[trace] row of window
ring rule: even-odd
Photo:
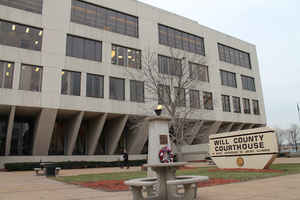
[[[222,108],[224,112],[231,112],[231,105],[230,96],[226,95],[222,95],[221,97],[222,101]],[[240,97],[238,97],[232,96],[233,112],[236,113],[241,113],[241,106]],[[245,98],[243,98],[243,105],[244,113],[247,114],[251,114],[250,101],[249,99]],[[258,115],[260,114],[259,103],[259,101],[257,100],[252,100],[252,102],[253,114]]]
[[[228,86],[231,87],[237,88],[236,75],[235,73],[223,70],[220,70],[221,81],[222,85]],[[243,75],[241,75],[242,85],[243,89],[252,91],[256,91],[255,83],[255,79],[251,77]]]
[[[23,25],[0,20],[0,44],[5,45],[33,50],[41,51],[43,30],[42,29]]]
[[[71,21],[82,24],[105,30],[122,34],[134,37],[138,37],[138,19],[137,17],[126,14],[113,10],[96,5],[81,1],[76,0],[72,0]]]
[[[159,32],[159,43],[167,46],[180,49],[194,53],[202,55],[205,55],[204,39],[198,36],[193,35],[176,29],[159,24],[158,26]]]
[[[249,53],[244,52],[240,50],[235,49],[231,47],[226,46],[222,44],[218,43],[219,59],[222,61],[227,62],[232,64],[237,65],[251,69],[251,66],[250,57]]]
[[[19,9],[23,10],[40,14],[42,14],[43,0],[0,0],[0,5],[3,5]]]

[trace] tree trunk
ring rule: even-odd
[[[181,144],[177,144],[176,146],[177,154],[176,153],[177,157],[177,162],[184,162],[184,156],[182,150],[182,145]]]

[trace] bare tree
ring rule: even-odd
[[[199,85],[202,81],[195,81],[195,79],[199,79],[201,75],[205,76],[206,71],[201,71],[201,67],[205,67],[205,58],[199,55],[193,57],[189,57],[181,51],[177,51],[170,48],[168,57],[164,56],[160,56],[156,53],[149,50],[143,52],[142,61],[142,69],[135,72],[130,71],[130,76],[139,80],[144,80],[145,98],[146,103],[152,103],[153,106],[159,104],[164,107],[163,115],[170,118],[170,137],[173,144],[175,144],[179,160],[181,159],[181,148],[185,140],[185,136],[184,132],[189,124],[188,122],[193,115],[196,109],[199,111],[200,105],[200,91],[198,94],[198,103],[195,97],[196,102],[193,102],[194,105],[188,105],[188,101],[191,92],[196,92],[192,89],[199,89]],[[190,62],[198,64],[200,66],[199,70],[195,69],[191,66]],[[204,104],[213,104],[212,99],[207,98],[206,102],[201,101]]]
[[[287,142],[288,135],[288,131],[283,129],[277,128],[276,127],[276,132],[278,144],[278,148],[279,152],[281,151],[284,144],[285,143]]]
[[[296,153],[298,150],[297,144],[300,142],[300,130],[298,125],[294,124],[293,124],[289,130],[288,128],[288,139],[290,144],[295,147]]]

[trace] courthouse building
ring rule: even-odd
[[[209,134],[246,129],[265,126],[266,120],[256,46],[201,25],[197,22],[134,0],[0,0],[0,159],[13,156],[94,155],[116,155],[125,147],[131,154],[147,153],[147,133],[142,126],[133,127],[134,119],[150,115],[144,108],[156,105],[146,101],[147,95],[143,80],[135,80],[127,74],[128,70],[134,72],[143,69],[142,58],[147,48],[156,53],[159,68],[172,68],[171,64],[173,59],[170,54],[170,47],[178,52],[205,61],[205,65],[191,60],[184,60],[190,65],[197,84],[186,101],[186,106],[193,106],[196,110],[192,119],[195,123],[185,134],[187,135],[186,144],[191,145],[207,143]]]

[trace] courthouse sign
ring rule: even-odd
[[[231,132],[213,135],[210,136],[210,155],[215,163],[220,168],[244,168],[261,169],[268,168],[270,164],[274,161],[277,155],[278,151],[278,146],[276,134],[274,130],[265,126],[264,128],[259,128],[240,131]]]

